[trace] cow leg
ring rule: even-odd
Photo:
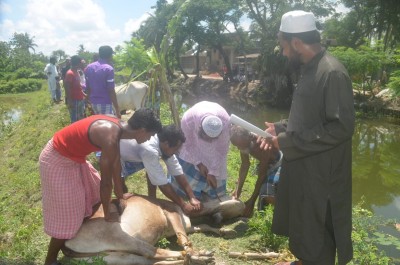
[[[216,199],[211,199],[203,202],[203,209],[200,211],[192,214],[191,217],[196,217],[208,215],[213,215],[219,212],[222,217],[222,220],[226,220],[237,217],[241,216],[245,207],[244,203],[238,200],[232,200],[230,196],[225,196],[221,198],[222,202]]]
[[[162,208],[167,219],[169,225],[173,230],[177,237],[178,244],[182,246],[185,250],[192,249],[192,247],[191,243],[188,238],[186,233],[186,229],[184,225],[183,214],[180,208],[174,204],[170,202],[166,201],[161,201],[159,202]]]
[[[130,253],[118,252],[104,252],[106,253],[102,253],[103,260],[105,261],[107,265],[182,265],[184,264],[184,260],[180,259],[181,260],[159,260],[148,258]],[[73,258],[76,260],[81,260],[88,261],[88,260],[87,256],[86,258]]]
[[[235,230],[226,228],[220,228],[220,229],[212,227],[206,224],[202,224],[195,226],[191,226],[190,228],[186,229],[186,231],[188,234],[193,233],[204,233],[209,232],[223,237],[229,239],[227,238],[232,238],[236,237],[237,234]]]
[[[138,255],[153,259],[180,258],[182,257],[181,253],[177,251],[170,251],[157,248],[143,240],[131,236],[121,229],[120,223],[108,223],[99,218],[100,219],[94,219],[85,224],[85,229],[81,231],[76,237],[71,239],[66,242],[66,247],[74,251],[82,253],[98,253],[110,250],[119,251]],[[109,235],[106,237],[101,235]],[[98,242],[95,244],[92,242]]]

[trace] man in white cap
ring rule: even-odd
[[[312,13],[301,11],[292,11],[283,15],[278,38],[283,55],[287,57],[290,64],[301,71],[301,77],[294,92],[289,118],[287,124],[266,122],[267,131],[276,136],[271,139],[259,139],[262,148],[268,149],[270,145],[284,152],[273,220],[272,231],[277,234],[288,236],[290,250],[300,261],[279,264],[314,264],[335,265],[336,250],[339,265],[348,263],[352,258],[352,243],[351,239],[352,221],[352,137],[355,119],[353,101],[352,83],[344,66],[321,46],[319,33],[316,28],[315,18]]]
[[[213,199],[220,198],[226,194],[227,164],[227,155],[229,150],[230,138],[229,131],[230,121],[230,117],[224,108],[218,104],[213,102],[203,101],[196,104],[186,111],[183,116],[181,122],[181,128],[186,138],[178,157],[180,163],[196,198],[202,201],[206,200],[205,195]],[[186,193],[181,189],[176,180],[172,177],[171,181],[174,188],[180,196],[186,196]]]

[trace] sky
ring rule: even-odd
[[[155,13],[151,7],[155,5],[156,0],[44,0],[0,0],[0,41],[10,41],[14,32],[21,33],[28,33],[38,47],[35,49],[36,53],[41,52],[48,57],[52,51],[59,50],[65,51],[67,55],[75,55],[81,43],[85,49],[91,52],[97,52],[99,47],[103,45],[107,45],[114,47],[118,45],[122,45],[124,41],[129,41],[131,33],[138,29],[141,23],[149,17],[149,13]]]

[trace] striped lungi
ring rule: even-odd
[[[44,227],[45,232],[52,237],[60,239],[69,239],[75,236],[81,225],[85,217],[90,216],[94,205],[100,202],[100,176],[94,167],[87,161],[83,164],[78,163],[59,154],[53,147],[53,140],[51,139],[41,153],[39,160],[41,180]]]
[[[193,191],[194,194],[197,199],[202,200],[202,194],[204,193],[210,197],[210,198],[215,199],[222,196],[226,195],[226,179],[223,180],[217,179],[217,188],[215,189],[208,185],[207,181],[205,177],[201,175],[200,171],[198,171],[194,165],[183,160],[178,157],[178,160],[182,168],[188,182]],[[174,189],[178,195],[182,197],[187,199],[185,191],[181,188],[179,184],[176,180],[174,176],[170,176],[171,184]]]

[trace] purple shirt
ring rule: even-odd
[[[99,60],[88,65],[86,69],[85,68],[86,86],[88,88],[90,88],[90,96],[89,100],[94,104],[113,104],[109,95],[109,92],[115,88],[114,77],[114,70],[112,66],[105,60],[99,59]]]
[[[186,140],[179,154],[180,158],[192,164],[196,165],[202,163],[207,167],[209,174],[213,175],[218,179],[222,180],[227,178],[227,155],[229,150],[230,138],[229,131],[230,117],[224,108],[213,102],[203,101],[196,104],[184,113],[181,122],[181,128],[184,133]],[[221,119],[223,126],[222,132],[217,138],[210,142],[206,141],[199,137],[199,132],[201,128],[201,122],[207,115],[215,115]]]

